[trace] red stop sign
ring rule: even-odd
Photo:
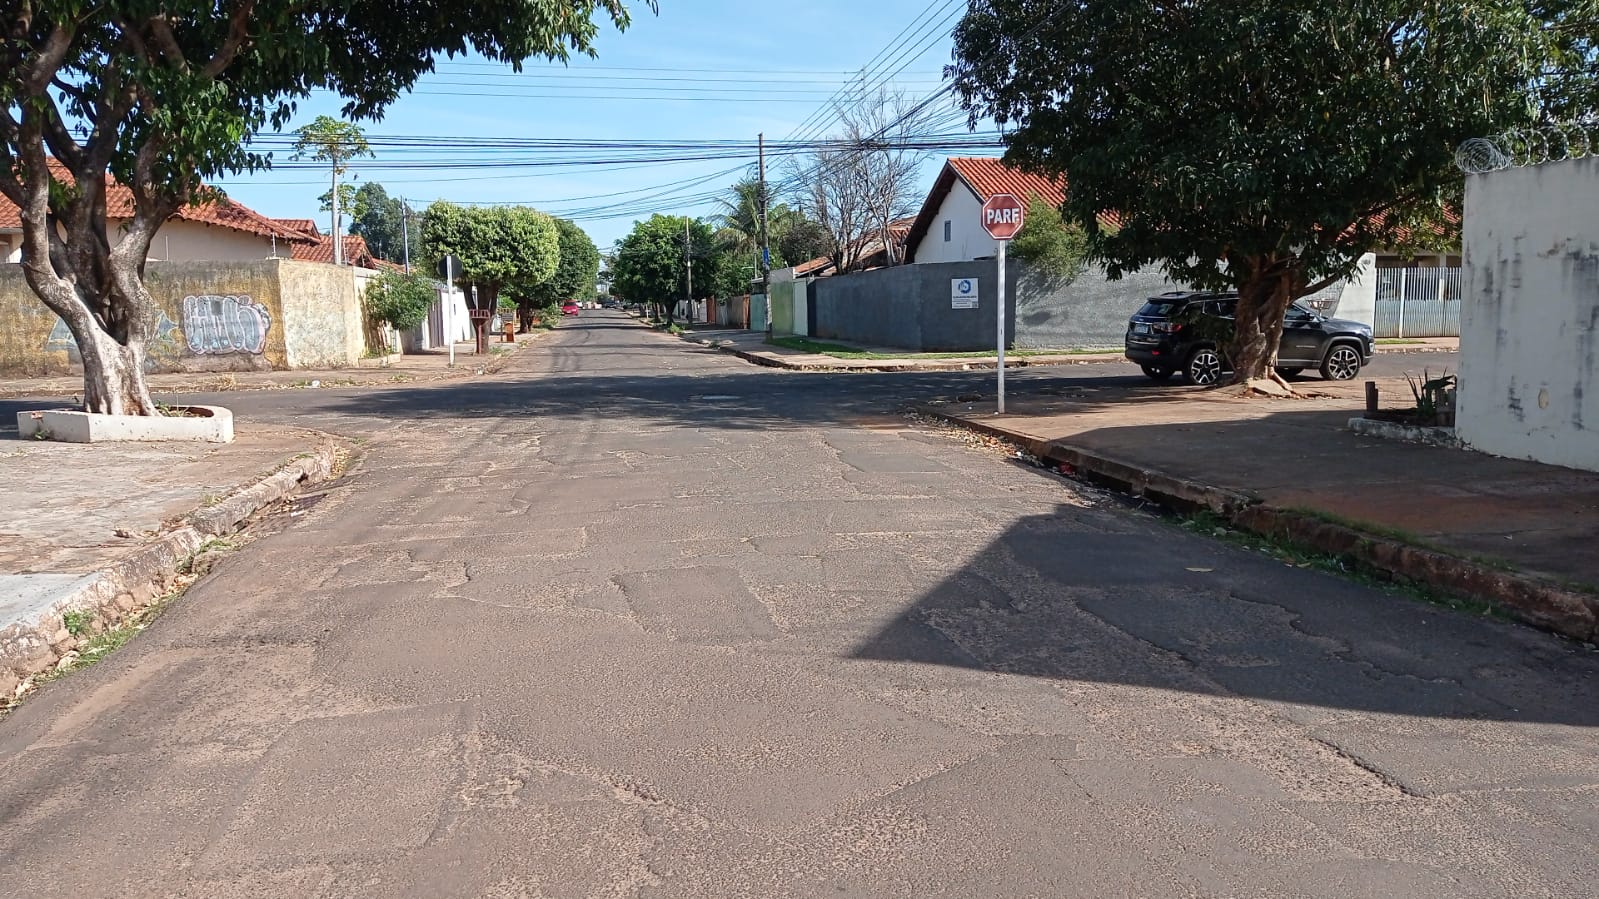
[[[981,208],[981,219],[983,227],[995,240],[1011,240],[1023,225],[1025,206],[1016,196],[1008,194],[994,194],[988,198]]]

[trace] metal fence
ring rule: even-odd
[[[1460,315],[1463,281],[1463,270],[1458,267],[1377,269],[1375,335],[1380,338],[1419,337],[1455,337],[1460,335]]]

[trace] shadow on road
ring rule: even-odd
[[[1540,722],[1599,728],[1599,655],[1557,638],[1497,619],[1477,617],[1372,590],[1319,572],[1298,569],[1174,530],[1153,540],[1149,533],[1109,533],[1068,526],[1070,509],[1061,516],[1023,517],[965,568],[919,598],[891,624],[856,648],[854,658],[992,670],[1048,679],[1130,685],[1216,696],[1235,696],[1299,705],[1417,717]]]

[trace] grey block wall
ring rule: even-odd
[[[966,262],[917,264],[820,279],[811,283],[811,298],[816,307],[816,337],[926,352],[987,351],[995,347],[996,260],[987,259]],[[1038,349],[1121,346],[1128,319],[1149,295],[1180,288],[1157,274],[1139,273],[1109,282],[1102,269],[1091,267],[1075,278],[1063,279],[1032,271],[1013,260],[1007,264],[1009,305],[1007,317],[1008,345],[1015,348]],[[951,280],[976,277],[979,288],[979,308],[970,310],[951,309]]]
[[[1120,280],[1110,281],[1102,267],[1090,266],[1074,278],[1067,279],[1032,270],[1022,264],[1012,298],[1015,308],[1017,332],[1015,346],[1024,349],[1059,349],[1122,346],[1129,318],[1150,295],[1187,288],[1169,281],[1157,272],[1126,273]]]

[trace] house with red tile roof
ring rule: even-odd
[[[295,244],[312,242],[303,232],[283,225],[221,195],[214,199],[182,208],[157,231],[148,255],[149,261],[245,261],[275,258],[291,258]],[[21,261],[22,235],[20,209],[5,197],[0,197],[0,259],[13,263]],[[108,176],[106,194],[107,217],[113,241],[120,226],[132,219],[134,203],[131,190]],[[64,168],[55,168],[57,180],[69,180],[70,176]]]
[[[905,258],[907,262],[918,263],[965,261],[995,256],[995,242],[980,225],[980,209],[990,196],[1001,193],[1013,194],[1025,203],[1035,196],[1054,206],[1060,206],[1065,200],[1065,182],[1026,172],[1008,165],[998,158],[974,157],[953,157],[946,161],[906,237]],[[1119,222],[1114,214],[1106,213],[1101,220],[1106,226],[1115,227]]]

